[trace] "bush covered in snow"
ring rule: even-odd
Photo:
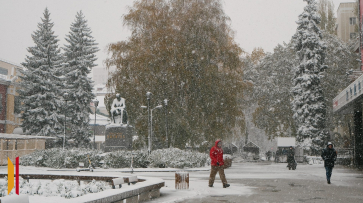
[[[97,165],[103,158],[101,155],[102,151],[86,149],[77,149],[65,150],[58,148],[49,149],[36,151],[34,153],[23,156],[20,159],[20,165],[27,166],[49,167],[54,168],[60,168],[64,167],[69,168],[75,168],[79,166],[79,162],[83,162],[85,164],[85,168],[89,166],[89,162],[87,156],[89,156],[89,158],[92,163]]]
[[[203,153],[193,152],[186,151],[175,148],[169,148],[167,149],[160,149],[152,151],[151,155],[148,157],[146,150],[141,150],[133,151],[133,168],[145,168],[149,166],[162,168],[169,167],[174,168],[197,167],[201,167],[206,165],[210,163],[209,156]],[[104,161],[104,168],[126,168],[130,167],[131,159],[131,151],[118,151],[116,152],[111,152],[106,155]]]
[[[149,164],[148,158],[148,154],[146,150],[139,150],[135,151],[125,151],[121,151],[109,152],[104,158],[104,168],[129,168],[131,165],[132,155],[133,157],[133,168],[147,168]]]
[[[88,183],[82,182],[80,186],[76,181],[71,181],[62,179],[60,180],[55,180],[51,182],[48,180],[37,180],[28,182],[20,177],[20,194],[36,195],[47,196],[45,197],[52,196],[59,196],[67,198],[73,198],[81,196],[90,193],[97,193],[103,191],[107,189],[111,189],[111,186],[105,182],[92,180],[92,181]],[[0,197],[7,195],[8,191],[7,190],[7,177],[3,178],[5,179],[0,179]],[[14,194],[16,189],[13,189],[10,194]]]
[[[0,197],[6,196],[7,194],[8,184],[8,180],[6,175],[4,178],[5,179],[0,179]]]
[[[201,167],[210,163],[209,157],[207,154],[195,152],[186,151],[175,148],[154,150],[149,157],[146,150],[126,151],[118,151],[102,154],[102,152],[88,149],[80,149],[64,150],[57,148],[41,150],[28,155],[22,156],[20,159],[20,165],[27,166],[49,167],[54,168],[75,168],[79,166],[79,162],[83,162],[87,168],[89,164],[87,154],[93,165],[96,166],[103,160],[103,168],[129,168],[131,165],[132,156],[133,158],[133,168],[161,167],[161,168],[168,167],[176,168],[195,167]]]
[[[176,148],[170,148],[168,149],[162,149],[156,150],[152,152],[149,158],[151,167],[169,167],[173,168],[198,167],[202,167],[210,163],[209,155],[208,155],[204,153],[194,152],[181,150]]]

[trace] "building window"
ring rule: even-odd
[[[359,80],[358,87],[359,93],[361,90],[361,82]]]
[[[0,66],[0,74],[4,75],[8,75],[8,69],[2,68]]]
[[[356,85],[357,84],[354,84],[354,95],[358,94],[357,93],[356,88],[357,90]]]
[[[353,96],[353,92],[351,87],[350,89],[350,93],[351,97]]]
[[[354,39],[357,38],[357,33],[350,33],[350,39]]]
[[[350,100],[349,99],[349,94],[347,90],[346,92],[346,101]]]
[[[356,17],[351,17],[350,20],[350,25],[355,25],[356,23]]]
[[[14,114],[20,114],[21,112],[20,105],[21,107],[21,102],[19,96],[16,96],[14,99]]]

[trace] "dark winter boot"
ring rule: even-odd
[[[213,185],[208,185],[209,187],[213,187]]]
[[[330,180],[328,180],[327,183],[330,184],[331,184]]]
[[[224,183],[223,188],[226,188],[230,186],[230,184],[225,184]]]

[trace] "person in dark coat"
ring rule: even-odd
[[[332,172],[334,165],[335,160],[336,162],[337,153],[335,149],[333,148],[333,144],[330,142],[328,142],[327,147],[322,151],[322,155],[321,156],[324,161],[324,166],[326,170],[326,176],[328,185],[329,184],[331,184],[331,178]]]
[[[294,155],[295,157],[295,152],[293,147],[291,145],[287,153],[287,158],[288,166],[291,165],[291,166],[295,165],[295,159]]]
[[[217,140],[215,143],[215,146],[212,147],[210,151],[211,165],[211,171],[209,181],[209,187],[213,187],[214,182],[216,174],[217,174],[218,171],[221,180],[223,184],[223,188],[226,188],[230,186],[227,182],[224,171],[224,167],[223,154],[222,144],[221,140]]]

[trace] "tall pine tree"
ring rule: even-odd
[[[38,29],[32,35],[35,46],[27,49],[30,54],[22,65],[27,69],[22,71],[21,81],[22,89],[19,90],[20,97],[22,102],[22,128],[31,134],[41,136],[53,136],[61,132],[63,124],[62,121],[63,115],[59,115],[59,110],[62,104],[58,97],[60,89],[59,86],[58,70],[62,62],[62,58],[57,43],[59,41],[52,30],[54,25],[50,19],[50,14],[47,7],[44,12],[44,18],[41,19],[42,22],[38,24]]]
[[[69,96],[69,101],[66,110],[67,117],[69,117],[69,130],[70,128],[69,138],[74,140],[74,145],[78,147],[82,146],[86,146],[89,141],[90,132],[89,123],[89,114],[91,113],[90,104],[92,100],[95,96],[92,92],[93,85],[91,79],[87,76],[90,72],[92,67],[96,66],[95,62],[97,59],[95,53],[100,50],[96,46],[97,44],[91,35],[91,30],[88,26],[82,11],[77,13],[75,21],[71,25],[71,30],[66,37],[67,44],[63,47],[66,62],[64,71],[65,81],[65,87],[64,91],[68,92]]]
[[[304,148],[318,149],[323,142],[324,138],[324,131],[326,123],[326,108],[321,83],[322,76],[327,66],[323,65],[326,53],[326,47],[322,39],[322,34],[318,25],[321,21],[320,16],[317,12],[317,9],[315,0],[303,0],[307,2],[307,6],[304,8],[304,12],[299,16],[297,32],[293,37],[295,52],[296,50],[299,63],[295,70],[292,89],[293,99],[292,103],[294,115],[293,116],[297,126],[297,139]]]

